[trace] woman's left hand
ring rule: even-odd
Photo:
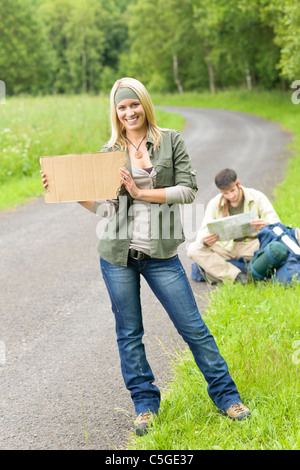
[[[127,191],[128,191],[132,198],[137,199],[139,198],[140,190],[136,185],[130,174],[130,173],[125,167],[119,169],[120,172],[122,184],[124,185]]]

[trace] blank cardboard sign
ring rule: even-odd
[[[76,154],[53,156],[46,156],[40,157],[40,162],[42,170],[46,176],[48,185],[47,192],[45,199],[45,203],[52,203],[74,201],[87,201],[109,199],[116,199],[121,183],[119,168],[124,166],[126,162],[126,151],[119,151],[117,152],[104,152],[81,154]]]

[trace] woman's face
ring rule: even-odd
[[[125,127],[126,131],[135,131],[146,130],[147,126],[146,115],[143,107],[141,103],[138,99],[124,99],[117,104],[116,109],[117,115],[120,122]]]

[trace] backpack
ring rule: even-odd
[[[282,243],[278,241],[273,241],[265,245],[265,247],[256,251],[249,265],[249,273],[251,277],[255,280],[262,280],[268,278],[272,276],[273,272],[283,265],[287,258],[288,254],[288,250],[286,246]]]
[[[296,229],[294,228],[290,228],[280,223],[268,225],[258,232],[257,237],[260,243],[260,248],[254,254],[253,260],[266,246],[272,242],[280,242],[287,248],[287,256],[284,262],[281,266],[277,267],[275,271],[269,273],[269,277],[271,277],[274,282],[280,282],[285,284],[296,280],[300,280],[300,246],[295,235]]]

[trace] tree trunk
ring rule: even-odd
[[[209,80],[210,90],[212,94],[215,94],[215,83],[214,74],[214,70],[213,66],[209,63],[207,64],[209,75]]]
[[[6,86],[4,81],[0,80],[0,104],[5,104],[6,100],[5,102],[6,92]]]
[[[179,93],[182,94],[183,92],[183,88],[179,77],[178,68],[178,59],[176,54],[174,54],[173,57],[173,75],[175,83],[177,87]]]
[[[251,78],[250,71],[247,67],[245,70],[246,77],[246,81],[248,90],[252,90],[252,82]]]
[[[86,77],[86,53],[84,49],[82,52],[82,92],[85,93],[87,88]]]
[[[212,94],[215,94],[215,83],[214,70],[213,66],[211,62],[210,54],[210,50],[209,47],[206,47],[206,56],[205,58],[208,69],[209,77],[209,82],[210,90]]]

